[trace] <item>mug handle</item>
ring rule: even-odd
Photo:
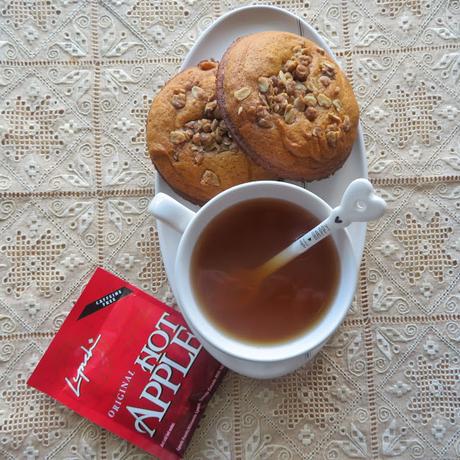
[[[172,198],[170,196],[163,193],[157,193],[150,203],[147,210],[157,219],[167,224],[180,233],[184,233],[188,225],[195,215],[195,213]]]

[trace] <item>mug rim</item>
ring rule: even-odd
[[[222,352],[232,357],[249,362],[274,362],[294,358],[307,353],[322,345],[334,332],[342,322],[348,311],[352,301],[356,287],[358,277],[358,273],[349,233],[344,229],[340,229],[332,235],[340,261],[341,271],[335,296],[326,313],[316,325],[289,340],[267,344],[247,342],[234,337],[222,330],[211,321],[200,307],[192,286],[191,273],[191,262],[195,246],[202,232],[209,222],[230,207],[240,202],[259,198],[250,195],[256,189],[270,191],[265,197],[287,201],[302,206],[302,204],[286,198],[273,196],[273,190],[277,188],[304,195],[306,199],[316,203],[329,214],[332,209],[322,198],[303,188],[293,184],[277,181],[257,181],[242,184],[232,187],[215,196],[200,209],[185,230],[181,238],[177,253],[175,271],[178,295],[178,303],[181,311],[192,329],[201,340],[208,343]],[[248,196],[229,203],[222,207],[203,223],[204,217],[230,195],[237,195],[246,191]],[[335,309],[339,310],[331,322],[325,323],[325,319],[331,311]],[[347,267],[348,279],[351,275],[351,282],[344,285],[345,274],[343,272],[343,266]],[[346,287],[344,295],[339,300],[339,292],[342,287]],[[303,206],[319,218],[310,206]],[[184,289],[190,297],[184,302]],[[308,339],[317,334],[313,342],[309,343]],[[184,253],[188,249],[188,262],[184,257]],[[201,231],[196,232],[197,226],[202,226]],[[337,241],[338,238],[341,243],[340,248]],[[256,356],[262,352],[263,356]],[[333,308],[338,303],[339,307]]]

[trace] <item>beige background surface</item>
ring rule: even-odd
[[[229,373],[208,408],[187,452],[188,459],[346,459],[351,458],[460,459],[459,264],[460,175],[459,94],[460,72],[460,6],[458,1],[412,0],[280,0],[273,3],[286,8],[312,23],[333,47],[352,82],[361,107],[371,179],[390,207],[385,217],[369,226],[357,297],[344,324],[311,366],[279,380],[257,382]],[[223,12],[244,4],[236,1],[170,0],[122,0],[86,1],[64,0],[1,0],[0,8],[0,457],[7,459],[147,459],[146,455],[24,385],[26,380],[96,266],[101,265],[165,300],[172,303],[160,257],[154,222],[144,211],[152,192],[152,167],[145,154],[144,121],[153,94],[174,73],[199,34]]]

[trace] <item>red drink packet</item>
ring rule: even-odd
[[[139,289],[102,269],[98,268],[50,345],[27,383],[47,394],[93,422],[164,460],[177,459],[183,454],[201,414],[224,374],[225,368],[203,349],[201,344],[190,332],[182,315]]]

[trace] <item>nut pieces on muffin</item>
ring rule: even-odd
[[[267,172],[252,161],[237,145],[222,118],[216,99],[216,77],[217,63],[211,60],[200,62],[197,66],[180,73],[167,83],[152,103],[147,122],[147,144],[150,156],[158,171],[168,184],[178,193],[194,203],[202,204],[220,192],[234,185],[252,180],[274,178],[273,174]]]
[[[330,56],[313,42],[297,35],[285,32],[262,32],[237,39],[227,50],[219,66],[214,60],[206,60],[178,74],[166,84],[152,103],[147,122],[147,143],[150,156],[159,173],[175,191],[194,203],[202,204],[220,192],[234,185],[253,180],[280,178],[311,181],[328,177],[341,167],[351,152],[357,133],[359,109],[351,87],[342,71]]]
[[[312,42],[300,36],[283,32],[262,32],[238,39],[226,52],[219,67],[217,88],[218,102],[224,117],[236,142],[261,165],[285,178],[304,180],[313,180],[327,177],[342,165],[350,153],[356,136],[359,110],[351,88],[343,73],[328,54]]]

